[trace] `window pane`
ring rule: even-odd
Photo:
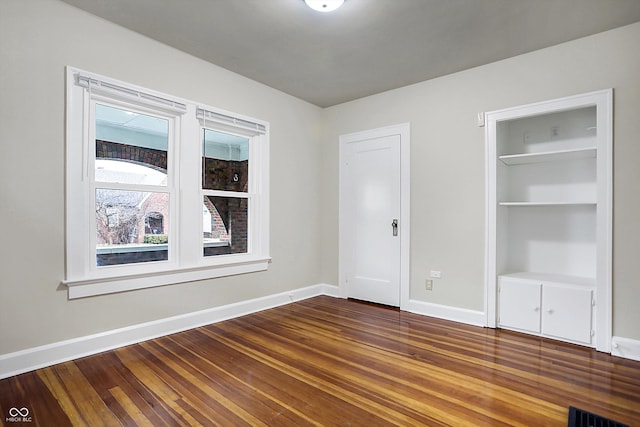
[[[203,174],[202,183],[203,189],[247,192],[249,152],[249,139],[204,128],[203,137],[203,149],[202,166]]]
[[[127,191],[106,189],[96,189],[96,261],[98,266],[136,263],[154,261],[163,261],[168,259],[168,231],[169,193],[155,192]]]
[[[248,253],[248,199],[244,198],[223,197],[211,196],[204,196],[203,201],[203,229],[204,247],[203,252],[204,256],[210,256],[241,253]]]
[[[140,177],[129,173],[121,168],[111,169],[110,166],[126,163],[143,166],[167,175],[167,157],[168,147],[169,121],[165,119],[137,113],[123,109],[97,104],[95,114],[96,136],[96,181],[136,184],[166,185],[166,179],[162,182],[149,182],[150,177],[144,182],[139,181]],[[103,160],[118,160],[110,163]]]
[[[132,184],[159,185],[166,186],[167,182],[167,174],[159,170],[126,161],[116,160],[96,159],[95,163],[96,167],[95,173],[97,182],[114,182]]]

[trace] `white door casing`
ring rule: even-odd
[[[340,243],[339,270],[341,295],[402,308],[409,302],[409,166],[409,125],[405,124],[340,136]]]

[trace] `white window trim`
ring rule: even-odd
[[[62,283],[68,287],[68,297],[71,299],[267,270],[271,260],[269,253],[269,123],[157,92],[71,67],[66,68],[66,161],[66,273]],[[93,176],[91,166],[94,157],[89,112],[96,98],[113,105],[131,105],[137,109],[173,119],[174,144],[170,140],[169,157],[174,174],[167,186],[167,191],[172,191],[170,207],[170,230],[174,230],[169,242],[170,260],[111,266],[95,268],[95,238],[87,238],[94,235],[91,204]],[[249,226],[249,253],[235,254],[204,257],[202,236],[201,143],[199,135],[202,127],[197,114],[207,114],[207,128],[234,133],[250,138],[250,192],[242,195],[250,199]]]

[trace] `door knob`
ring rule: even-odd
[[[397,219],[393,219],[392,224],[393,236],[397,236],[398,234],[398,221]]]

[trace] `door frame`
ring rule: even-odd
[[[347,256],[348,240],[346,218],[346,207],[345,172],[346,146],[351,143],[392,136],[400,136],[400,217],[399,236],[401,240],[400,245],[400,309],[404,310],[408,307],[410,295],[410,123],[405,123],[341,135],[339,139],[339,264],[338,268],[340,297],[348,298],[348,289],[346,281],[346,273],[349,260]]]

